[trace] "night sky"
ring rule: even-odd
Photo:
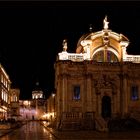
[[[106,14],[108,16],[109,26],[110,29],[115,32],[124,34],[130,40],[130,44],[127,50],[128,54],[140,54],[140,2],[132,2],[128,1],[120,2],[100,2],[102,1],[97,2],[93,1],[87,2],[63,2],[58,1],[54,2],[45,1],[47,2],[0,2],[0,62],[4,67],[10,78],[12,82],[12,88],[19,88],[21,91],[20,95],[20,99],[30,99],[32,90],[35,88],[35,83],[38,81],[47,98],[54,89],[54,63],[55,63],[57,54],[62,51],[62,43],[63,39],[68,39],[68,52],[75,52],[77,43],[79,38],[85,33],[89,32],[89,25],[92,24],[93,26],[93,31],[99,31],[103,29],[103,20]]]

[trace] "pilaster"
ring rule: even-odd
[[[87,74],[87,112],[91,112],[92,110],[92,98],[91,85],[91,81],[92,75],[91,74]]]

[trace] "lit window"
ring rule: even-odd
[[[131,89],[131,99],[134,100],[138,100],[139,96],[138,98],[138,86],[132,86]]]
[[[7,82],[6,80],[5,83],[6,85],[5,85],[7,89]]]
[[[80,86],[74,86],[74,92],[73,99],[76,100],[80,100]]]
[[[99,51],[93,56],[93,60],[99,62],[104,62],[105,60],[104,61],[105,57],[106,56],[106,61],[109,62],[117,62],[118,60],[117,56],[112,52],[108,50],[109,51],[106,51],[106,55],[105,54],[105,53],[103,50]]]
[[[5,102],[5,96],[6,98],[5,94],[6,95],[4,90],[4,94],[3,97],[4,95],[3,99]]]
[[[95,55],[94,54],[93,60],[99,62],[103,62],[104,60],[104,52],[102,51],[97,52]]]
[[[3,81],[4,87],[5,85],[5,79],[4,77]]]

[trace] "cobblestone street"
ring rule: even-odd
[[[41,125],[40,124],[39,122],[35,121],[31,122],[30,122],[26,124],[19,128],[15,129],[9,133],[5,134],[4,136],[0,137],[0,140],[46,140],[44,139],[51,140],[55,140],[55,138],[46,128]]]
[[[45,126],[48,131],[52,133],[52,135],[54,135],[57,139],[64,140],[77,140],[75,139],[84,140],[102,140],[100,139],[109,140],[107,139],[112,140],[139,140],[140,138],[140,132],[138,131],[121,132],[106,132],[90,131],[56,131],[53,129],[49,128]]]
[[[140,138],[139,132],[114,132],[108,133],[110,132],[105,132],[89,131],[78,131],[64,132],[66,131],[62,132],[56,132],[58,131],[52,133],[59,139],[64,140],[66,139],[67,140],[73,140],[77,139],[84,140],[100,140],[102,139],[109,140],[107,139],[112,140],[123,140],[121,139],[126,140],[139,140]]]
[[[55,130],[39,124],[41,123],[39,122],[34,121],[26,124],[20,128],[18,128],[10,132],[5,134],[5,135],[0,137],[0,140],[41,140],[45,139],[50,140],[87,140],[140,140],[140,138],[139,131],[121,132],[107,132],[89,131],[55,131]]]

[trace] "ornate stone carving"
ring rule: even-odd
[[[101,92],[101,88],[102,90],[105,89],[103,90],[110,89],[112,90],[112,94],[116,94],[118,92],[115,92],[117,88],[116,84],[117,85],[116,81],[117,82],[116,80],[111,78],[109,75],[103,75],[105,74],[102,75],[98,78],[94,80],[94,85],[96,93],[96,94],[100,94]]]
[[[95,86],[95,87],[100,88],[112,88],[112,83],[107,75],[101,75],[99,79],[97,81],[96,79]]]

